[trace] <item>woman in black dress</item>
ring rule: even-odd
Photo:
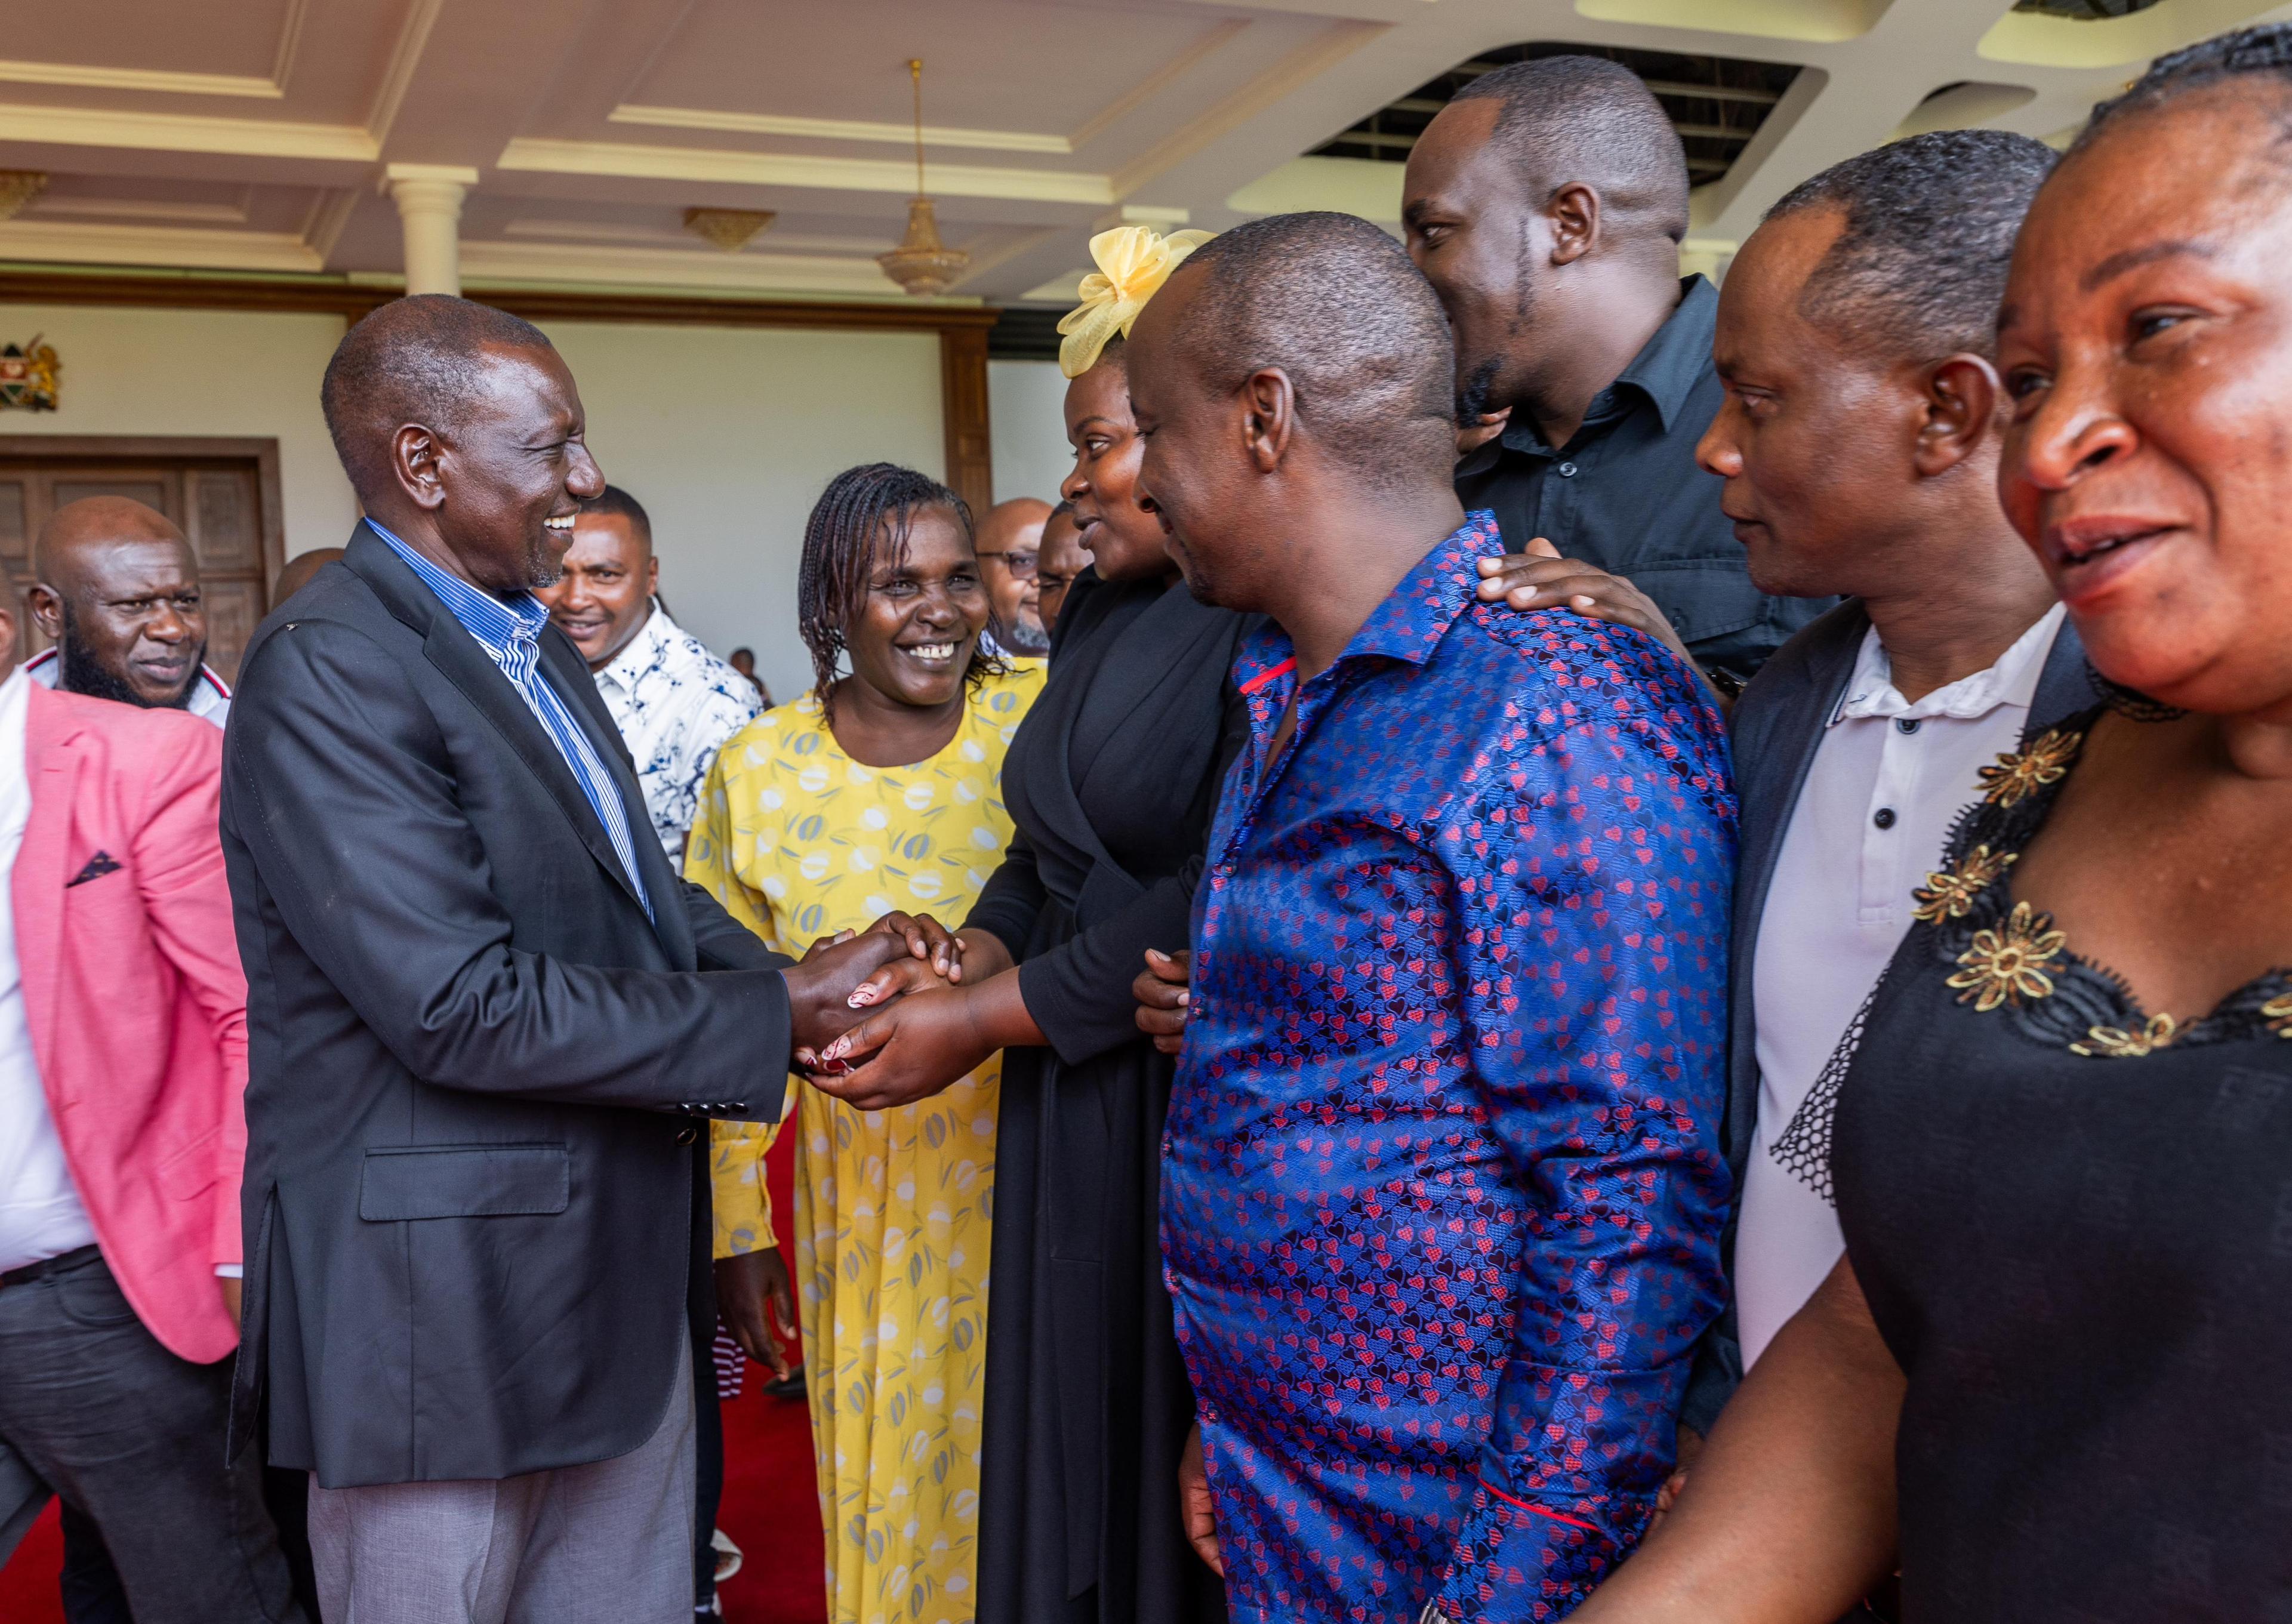
[[[939,968],[914,960],[862,988],[863,1001],[907,994],[857,1031],[839,1059],[869,1057],[850,1078],[815,1080],[864,1108],[929,1094],[999,1046],[1005,1049],[990,1275],[977,1620],[998,1624],[1210,1624],[1226,1618],[1222,1581],[1189,1549],[1180,1521],[1177,1464],[1195,1413],[1161,1277],[1158,1224],[1159,1141],[1174,1066],[1137,1029],[1131,986],[1148,949],[1182,949],[1218,788],[1247,726],[1228,673],[1250,618],[1195,602],[1166,553],[1159,522],[1133,494],[1142,445],[1131,416],[1119,336],[1069,382],[1065,413],[1076,467],[1062,487],[1093,560],[1058,615],[1048,686],[1012,742],[1001,783],[1017,835]]]
[[[1817,1111],[1794,1126],[1813,1152],[1828,1141],[1847,1259],[1762,1359],[1723,1417],[1668,1521],[1576,1617],[1585,1624],[1821,1624],[1897,1564],[1909,1624],[2029,1624],[2041,1620],[2230,1624],[2292,1619],[2292,179],[2282,149],[2292,108],[2292,28],[2273,24],[2170,55],[2095,118],[2041,191],[2020,238],[2001,325],[1998,368],[2014,412],[2000,481],[2007,511],[2050,572],[2098,673],[2096,707],[1989,769],[1863,1021],[1827,1126]]]

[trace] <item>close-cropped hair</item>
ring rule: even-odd
[[[1856,156],[1821,172],[1788,193],[1766,213],[1770,221],[1815,209],[1836,209],[1844,215],[1844,227],[1800,295],[1801,313],[1864,351],[1880,350],[1890,359],[1931,360],[1962,351],[1990,356],[2015,237],[2038,188],[2057,160],[2053,149],[2029,137],[1995,130],[1964,130],[1918,134]]]
[[[964,500],[943,484],[915,470],[885,462],[849,468],[831,480],[807,520],[797,586],[800,634],[811,655],[824,721],[833,726],[833,691],[848,644],[848,629],[864,605],[878,567],[904,562],[913,522],[919,513],[937,507],[953,514],[968,546],[975,536],[972,514]],[[975,646],[965,680],[973,688],[1004,667]]]
[[[581,500],[580,511],[585,513],[617,517],[624,520],[649,550],[652,544],[652,531],[648,513],[640,502],[622,488],[608,484],[596,497]]]
[[[1512,64],[1481,76],[1454,96],[1457,102],[1494,99],[1501,104],[1493,138],[1516,172],[1542,194],[1570,182],[1588,183],[1600,192],[1618,230],[1636,227],[1677,243],[1688,230],[1690,177],[1683,142],[1658,100],[1634,71],[1607,58],[1570,53]]]
[[[2292,23],[2274,22],[2242,28],[2212,37],[2156,58],[2143,74],[2118,96],[2097,104],[2070,150],[2072,155],[2089,144],[2104,128],[2129,115],[2157,109],[2187,94],[2230,81],[2272,82],[2278,90],[2292,91]]]
[[[1204,279],[1182,343],[1200,365],[1204,382],[1214,394],[1229,393],[1261,368],[1278,367],[1290,378],[1300,424],[1339,459],[1373,484],[1403,477],[1423,459],[1413,441],[1438,442],[1442,458],[1454,454],[1454,341],[1436,295],[1398,242],[1365,219],[1340,213],[1307,212],[1265,217],[1230,230],[1195,250],[1181,272]]]
[[[531,323],[488,305],[447,295],[416,295],[383,303],[349,329],[329,361],[321,384],[321,409],[339,457],[362,498],[381,490],[387,481],[390,437],[400,424],[419,424],[448,435],[466,423],[487,348],[553,350],[550,339]]]

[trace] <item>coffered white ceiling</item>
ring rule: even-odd
[[[1822,166],[1909,129],[1988,123],[2042,136],[2065,132],[2158,52],[2260,16],[2292,15],[2244,0],[2165,0],[2132,16],[2093,22],[2010,10],[2005,0],[76,0],[12,8],[0,52],[0,168],[46,171],[48,188],[0,230],[0,262],[391,276],[399,267],[399,221],[377,182],[391,163],[475,170],[462,226],[466,282],[897,299],[873,257],[899,239],[914,182],[907,59],[924,58],[928,180],[947,238],[972,255],[961,298],[1056,298],[1082,264],[1090,232],[1126,218],[1216,229],[1258,212],[1328,206],[1394,220],[1400,166],[1299,155],[1457,63],[1499,45],[1554,39],[1804,65],[1734,168],[1697,192],[1696,251],[1723,255],[1781,191]],[[737,254],[709,246],[682,229],[690,207],[773,211],[776,220]]]

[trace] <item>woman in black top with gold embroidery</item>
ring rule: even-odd
[[[2274,24],[2162,58],[2123,99],[2103,107],[2040,193],[2020,238],[2002,320],[1998,368],[2015,406],[2000,483],[2008,512],[2050,572],[2098,673],[2096,707],[1988,772],[1865,1018],[1828,1132],[1847,1259],[1763,1356],[1724,1414],[1665,1525],[1576,1617],[1580,1624],[1826,1624],[1897,1564],[1909,1624],[2292,1620],[2292,28]]]

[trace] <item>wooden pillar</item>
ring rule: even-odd
[[[969,504],[975,514],[983,514],[993,503],[988,362],[988,334],[986,325],[968,325],[940,329],[942,403],[947,484]]]

